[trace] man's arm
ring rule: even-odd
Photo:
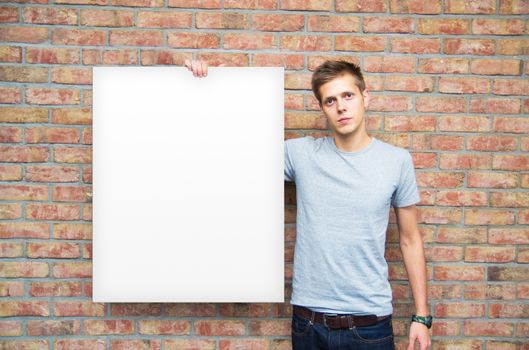
[[[395,208],[400,238],[400,247],[411,287],[415,305],[416,315],[423,316],[430,315],[427,300],[426,271],[426,264],[422,237],[417,224],[417,210],[415,205],[405,207]],[[413,349],[416,340],[419,342],[421,350],[427,350],[430,346],[430,338],[428,328],[424,325],[416,322],[412,322],[410,329],[408,349]]]

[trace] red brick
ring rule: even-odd
[[[0,46],[0,62],[16,62],[20,63],[22,60],[22,48],[17,46]]]
[[[471,71],[473,74],[494,75],[520,75],[521,71],[521,60],[509,59],[474,59],[471,63]]]
[[[92,84],[92,70],[86,68],[64,67],[55,67],[51,69],[52,75],[51,82],[55,83],[64,84],[83,84],[87,85]]]
[[[26,99],[27,103],[32,104],[60,105],[69,104],[80,104],[80,91],[77,89],[68,89],[46,88],[26,88]]]
[[[426,2],[419,0],[390,0],[390,13],[406,13],[429,14],[437,14],[441,13],[441,0],[434,0]]]
[[[0,127],[0,142],[5,143],[17,143],[22,142],[22,128],[18,127],[11,127],[5,126],[7,127]],[[2,93],[1,89],[0,93]]]
[[[38,238],[45,239],[49,238],[49,228],[48,224],[42,223],[16,222],[8,222],[4,223],[0,223],[0,238]]]
[[[418,223],[435,224],[456,224],[461,223],[462,213],[460,208],[435,208],[421,207],[418,212]]]
[[[324,130],[327,128],[326,123],[326,118],[318,113],[302,112],[286,112],[285,115],[285,129],[317,129]]]
[[[52,242],[27,242],[27,251],[28,257],[33,258],[76,258],[80,257],[79,249],[79,245],[76,243]]]
[[[338,51],[355,51],[369,52],[384,51],[386,44],[386,39],[381,36],[359,36],[341,35],[337,35],[336,40],[335,49]]]
[[[103,52],[103,56],[101,61],[91,62],[86,62],[86,60],[83,60],[85,64],[96,64],[101,63],[109,65],[137,65],[138,61],[138,54],[136,49],[118,49],[116,50],[107,50]],[[170,37],[171,39],[173,33],[168,33],[168,46],[172,46],[171,45]],[[88,50],[84,50],[83,53],[86,54]]]
[[[31,296],[40,297],[63,296],[68,297],[77,296],[81,296],[81,282],[60,281],[62,282],[32,282],[30,286],[29,293]]]
[[[432,335],[441,336],[458,336],[461,332],[461,325],[453,321],[436,320],[436,322],[432,324]],[[450,340],[446,341],[448,344],[444,349],[453,346],[456,348],[461,348],[467,345],[469,341],[454,340]],[[473,341],[475,345],[471,345],[470,349],[479,349],[481,342],[479,341]],[[443,344],[443,340],[436,341],[436,345],[439,349],[443,349]],[[460,344],[464,342],[466,344]]]
[[[472,30],[473,34],[486,35],[517,35],[524,34],[524,21],[521,19],[472,19]]]
[[[457,302],[442,302],[435,306],[434,316],[441,318],[472,318],[481,317],[485,316],[485,305],[481,303]]]
[[[529,231],[525,229],[521,228],[489,228],[489,243],[498,244],[529,244]]]
[[[439,191],[436,195],[436,204],[440,205],[455,206],[486,206],[488,202],[486,192],[468,191]]]
[[[410,96],[405,96],[393,95],[389,96],[379,95],[373,95],[369,105],[368,110],[373,111],[399,112],[400,111],[408,111],[412,109],[412,104]]]
[[[529,39],[517,38],[506,38],[504,39],[498,39],[498,54],[505,55],[529,55]]]
[[[469,29],[468,20],[464,19],[460,19],[428,18],[419,18],[418,21],[418,25],[417,32],[421,34],[435,35],[444,34],[469,34]]]
[[[26,210],[26,218],[30,219],[43,220],[76,220],[80,219],[80,209],[78,205],[62,204],[28,204]]]
[[[493,169],[504,170],[525,170],[525,171],[529,170],[529,156],[521,155],[498,155],[494,154],[493,157]]]
[[[22,217],[22,209],[21,204],[11,203],[4,204],[0,203],[0,219],[17,219]]]
[[[0,185],[0,200],[14,200],[37,201],[43,201],[48,200],[48,191],[47,186],[39,186],[17,185]]]
[[[493,90],[493,94],[508,95],[529,95],[529,81],[526,79],[505,79],[500,78],[494,79]]]
[[[30,336],[44,336],[67,335],[75,335],[80,334],[80,320],[27,320],[27,334]]]
[[[0,80],[8,82],[28,82],[41,83],[48,82],[48,69],[40,67],[27,67],[5,66],[0,66]],[[17,110],[20,111],[24,111],[28,113],[36,114],[38,110],[32,109],[18,109],[11,107],[7,107],[3,109],[7,112],[11,112],[15,114]],[[25,117],[29,120],[31,118]]]
[[[52,30],[52,43],[56,45],[70,45],[87,46],[106,45],[106,31],[101,30],[81,29],[56,28]]]
[[[160,350],[162,339],[116,339],[110,339],[110,350],[127,350],[131,349],[140,350]],[[196,349],[213,350],[215,348],[209,348],[204,344],[210,343],[215,344],[214,341],[210,341],[206,340],[202,341],[200,340],[196,342],[190,341],[185,343],[191,346],[197,346]],[[168,350],[177,350],[181,348],[174,348],[169,345],[171,341],[169,338],[164,341],[165,349]]]
[[[495,55],[495,41],[492,39],[454,39],[448,38],[444,40],[444,54],[469,55]]]
[[[109,34],[109,40],[111,46],[117,45],[132,46],[163,46],[163,36],[161,31],[153,30],[111,30]]]
[[[466,112],[466,102],[465,98],[459,97],[442,97],[424,96],[420,96],[416,98],[416,110],[419,112],[438,112],[447,113]]]
[[[441,77],[439,80],[439,92],[446,93],[471,94],[490,93],[490,80],[485,78],[457,78]]]
[[[53,277],[58,278],[87,278],[92,277],[92,263],[88,261],[75,261],[71,262],[60,262],[54,263],[53,270]]]
[[[413,32],[413,18],[409,17],[401,17],[397,18],[387,17],[364,17],[363,27],[363,31],[367,33],[367,32],[390,33],[390,32],[403,33],[409,33]]]
[[[304,28],[305,16],[298,14],[255,14],[251,16],[252,22],[252,28],[256,30],[267,31],[276,31],[285,32],[300,31]]]
[[[26,130],[26,142],[29,143],[79,143],[80,137],[79,129],[73,128],[60,128],[38,127],[27,127]]]
[[[510,98],[471,98],[470,105],[470,112],[475,113],[512,114],[519,114],[521,110],[521,103],[520,99]]]
[[[484,172],[469,172],[467,178],[467,187],[472,188],[476,187],[483,188],[515,188],[517,185],[517,174],[513,173]]]
[[[64,163],[92,163],[92,151],[91,147],[59,147],[55,146],[54,149],[55,162]]]
[[[437,158],[436,153],[414,153],[412,154],[413,160],[413,162],[416,169],[427,168],[432,168],[436,167],[436,160]]]
[[[52,111],[52,122],[56,124],[90,125],[92,122],[92,113],[91,108],[54,108]]]
[[[138,18],[137,27],[154,28],[190,28],[192,23],[192,12],[176,12],[142,11],[138,11]]]
[[[421,172],[416,174],[418,187],[448,188],[452,188],[459,187],[463,182],[465,176],[464,173],[458,173],[426,172]]]
[[[466,147],[467,150],[482,151],[514,151],[516,148],[516,138],[511,136],[487,136],[470,136],[467,138]]]
[[[509,281],[513,282],[520,281],[525,281],[529,280],[529,266],[520,265],[520,266],[509,267],[495,266],[490,266],[488,269],[488,281]]]
[[[48,147],[34,146],[0,146],[0,161],[5,162],[48,162],[50,154]]]
[[[264,66],[285,67],[285,69],[298,70],[303,69],[304,65],[304,56],[299,54],[273,54],[255,53],[252,57],[252,62],[254,66]]]
[[[308,31],[327,32],[358,32],[360,28],[360,17],[344,16],[314,15],[308,17]]]
[[[331,10],[332,2],[331,0],[320,0],[316,1],[304,0],[282,0],[280,3],[280,10],[304,10],[329,11]]]
[[[475,116],[447,116],[439,116],[439,131],[464,132],[486,132],[491,130],[490,125],[491,117]]]
[[[0,257],[5,258],[9,258],[22,257],[23,247],[21,243],[7,242],[0,242]]]
[[[174,304],[166,305],[164,315],[174,317],[197,317],[216,316],[216,308],[214,303],[178,303]],[[243,315],[237,314],[239,313],[220,312],[220,316],[241,317],[262,317],[267,315],[267,312],[254,312],[254,310],[259,309],[259,305],[249,304],[236,304],[241,308],[247,308],[248,312]]]
[[[280,45],[281,49],[291,50],[296,51],[330,51],[332,44],[331,38],[326,36],[310,35],[283,35],[280,40]]]
[[[433,116],[386,116],[385,119],[384,129],[390,131],[435,131],[436,118]]]
[[[485,276],[485,267],[468,265],[462,266],[443,266],[439,265],[434,267],[434,276],[435,280],[473,281],[477,281],[484,280]]]
[[[496,11],[496,0],[476,0],[472,1],[460,0],[445,0],[445,13],[460,14],[494,14]]]
[[[79,181],[80,177],[79,169],[77,167],[49,166],[45,166],[36,165],[34,166],[28,166],[26,172],[26,180],[36,182],[75,182]]]
[[[398,73],[413,73],[415,70],[415,58],[411,57],[402,57],[380,56],[365,56],[364,59],[363,70],[366,72],[375,72]]]
[[[270,34],[250,33],[225,33],[224,36],[224,42],[223,47],[226,49],[249,50],[270,49],[276,47],[275,36]]]
[[[514,260],[515,254],[515,247],[501,247],[483,246],[469,247],[467,246],[465,250],[465,261],[470,262],[490,262],[494,263],[509,262]]]
[[[0,317],[23,316],[50,316],[49,307],[49,301],[38,301],[16,300],[0,301]]]
[[[61,8],[33,7],[26,7],[21,10],[23,10],[23,22],[29,23],[40,24],[48,24],[71,25],[77,25],[77,9]]]
[[[115,335],[134,334],[134,320],[85,320],[83,324],[83,333],[89,335]]]
[[[34,48],[28,47],[26,50],[26,62],[31,63],[59,64],[76,64],[80,63],[80,53],[79,49],[75,48]]]
[[[277,0],[263,0],[259,1],[249,0],[224,0],[223,7],[226,8],[230,8],[253,9],[266,9],[270,10],[277,9]],[[220,4],[215,7],[220,7]],[[199,7],[197,6],[191,6],[194,7]],[[200,1],[203,3],[205,1]]]
[[[490,197],[491,202],[491,206],[496,207],[529,207],[529,196],[527,196],[527,193],[519,192],[491,192]]]
[[[421,54],[436,53],[440,53],[440,40],[437,38],[401,38],[397,37],[391,39],[391,52],[408,53]]]
[[[195,331],[197,335],[212,336],[226,336],[245,335],[245,326],[242,321],[234,320],[233,321],[227,320],[205,320],[203,321],[195,321]]]
[[[471,284],[465,286],[464,299],[492,300],[514,300],[516,297],[516,290],[514,284],[493,284],[488,282],[485,284]]]
[[[91,187],[87,186],[53,186],[53,201],[58,202],[64,201],[73,202],[85,202],[91,200],[92,193],[91,192]]]
[[[463,73],[469,73],[469,60],[465,58],[445,58],[420,58],[419,61],[418,73],[444,73],[442,74],[450,73],[454,74]]]
[[[463,254],[463,247],[454,247],[438,246],[436,247],[430,247],[425,249],[426,261],[434,261],[436,262],[441,261],[458,261],[462,260]]]
[[[152,303],[153,304],[147,303],[119,303],[117,304],[111,304],[111,315],[114,316],[161,316],[161,309],[160,304]]]
[[[177,51],[165,50],[141,50],[141,65],[172,65],[183,66],[185,59],[191,59],[192,55],[188,53],[182,53]],[[213,64],[210,66],[216,66],[219,64]],[[211,60],[207,62],[212,63]]]
[[[219,0],[169,0],[168,5],[170,7],[174,7],[195,8],[220,8],[221,6],[221,1]],[[225,0],[225,5],[227,4],[229,0]],[[162,2],[160,6],[164,4]],[[239,3],[241,2],[240,0]]]
[[[18,8],[14,6],[1,6],[0,9],[0,23],[15,23],[20,21],[20,19],[18,13]]]
[[[0,165],[0,181],[18,181],[22,180],[22,167],[18,165]]]
[[[81,9],[81,25],[86,26],[118,27],[131,27],[135,25],[134,16],[134,11],[116,10],[109,10],[87,9]]]
[[[22,322],[20,321],[0,321],[0,336],[21,336],[22,334]]]
[[[43,43],[48,41],[48,28],[43,27],[27,26],[5,26],[0,28],[0,41],[9,42],[34,43],[34,44]]]
[[[433,89],[434,81],[434,77],[415,76],[389,75],[384,78],[384,89],[391,91],[401,91],[424,92],[431,92]]]
[[[54,345],[53,349],[58,350],[106,350],[106,340],[102,339],[76,339],[66,338],[64,339],[54,339]]]
[[[174,335],[186,335],[190,334],[190,321],[163,320],[138,320],[138,332],[141,334],[151,334]]]
[[[147,1],[143,0],[112,0],[112,5],[117,6],[121,6],[142,7],[162,7],[164,4],[163,0],[151,0]],[[72,1],[70,0],[65,0],[68,1]]]
[[[436,242],[445,243],[483,243],[487,242],[487,233],[486,229],[482,228],[473,228],[465,227],[467,228],[451,227],[440,227],[437,236]]]
[[[478,209],[469,209],[469,208],[465,210],[464,220],[467,225],[510,225],[514,224],[514,213],[510,211],[506,210],[500,210]]]
[[[105,315],[105,304],[101,303],[94,303],[90,301],[54,301],[54,315],[59,317],[72,316],[84,316],[101,317]]]
[[[384,0],[336,0],[335,8],[337,12],[386,12],[387,8],[386,1]]]
[[[204,33],[182,32],[175,32],[171,33],[167,33],[168,37],[168,47],[189,48],[220,48],[220,35],[213,33]]]
[[[29,340],[8,340],[2,341],[3,350],[48,350],[50,345],[49,346],[48,340],[43,340],[31,339]]]
[[[21,103],[22,99],[22,89],[15,87],[0,87],[0,103],[12,104]]]
[[[500,0],[500,9],[499,13],[502,14],[529,14],[529,8],[527,0]]]
[[[464,322],[464,336],[502,336],[504,337],[513,335],[513,330],[514,328],[512,323],[501,322],[481,321],[469,321]]]
[[[227,29],[249,29],[248,17],[246,14],[234,12],[225,12],[221,13],[215,12],[198,12],[195,16],[196,24],[196,28]]]

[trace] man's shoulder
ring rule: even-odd
[[[389,157],[391,157],[398,160],[404,160],[412,157],[410,153],[407,149],[391,144],[380,139],[375,136],[376,139],[379,147],[378,147],[380,152]]]

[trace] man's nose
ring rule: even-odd
[[[338,111],[344,111],[345,109],[345,101],[341,100],[343,99],[338,98],[337,101],[337,105]]]

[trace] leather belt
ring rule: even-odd
[[[337,314],[327,314],[313,311],[305,307],[293,305],[293,313],[299,316],[309,319],[314,323],[320,324],[332,329],[339,329],[368,326],[373,325],[391,316],[391,315],[382,316],[370,315]]]

